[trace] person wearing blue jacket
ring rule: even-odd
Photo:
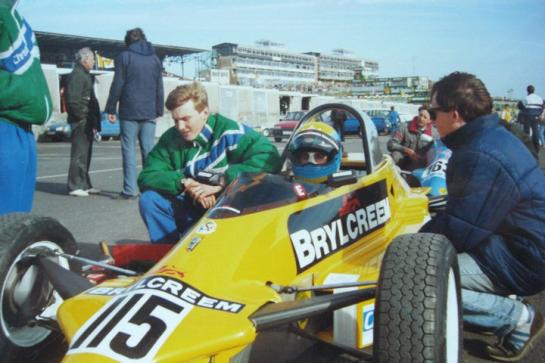
[[[109,121],[113,123],[116,119],[116,109],[119,102],[120,131],[123,163],[123,189],[117,199],[135,199],[138,195],[136,157],[136,140],[139,140],[142,159],[142,165],[153,147],[155,139],[156,118],[163,116],[164,106],[164,92],[162,76],[162,65],[151,43],[147,41],[144,32],[139,28],[128,30],[125,37],[127,48],[115,60],[115,72],[105,110],[108,114]]]
[[[488,345],[485,349],[491,358],[500,361],[515,361],[521,359],[545,332],[543,316],[527,303],[508,295],[529,296],[545,290],[545,176],[539,168],[535,159],[521,141],[499,124],[499,117],[492,112],[492,100],[483,82],[471,74],[455,72],[442,78],[432,88],[431,109],[435,112],[436,126],[444,144],[453,151],[447,169],[448,202],[445,211],[438,213],[420,231],[442,234],[449,238],[457,251],[461,282],[464,321],[492,332],[500,338],[496,345]]]

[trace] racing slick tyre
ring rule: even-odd
[[[378,285],[375,313],[373,354],[375,362],[439,362],[454,363],[461,362],[462,340],[462,323],[460,283],[456,251],[446,237],[434,234],[418,233],[396,237],[387,250],[383,259]]]
[[[35,362],[49,361],[51,356],[57,357],[60,348],[64,351],[66,344],[55,322],[55,313],[63,299],[53,289],[48,280],[30,256],[31,249],[60,250],[67,253],[74,254],[77,248],[73,237],[67,229],[54,219],[21,213],[14,213],[0,216],[0,353],[2,361]],[[66,258],[54,256],[49,259],[66,268],[70,267]],[[40,322],[36,319],[39,314]],[[52,329],[43,326],[49,325]]]

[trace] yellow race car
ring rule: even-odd
[[[327,122],[332,109],[342,109],[361,123],[359,135],[346,136],[341,170],[319,185],[294,179],[287,157],[281,174],[244,174],[228,186],[218,201],[175,246],[142,245],[143,254],[156,262],[138,272],[130,267],[136,258],[120,251],[109,263],[88,260],[79,255],[72,235],[59,223],[51,218],[20,214],[0,216],[0,350],[7,361],[45,361],[44,356],[60,350],[63,362],[237,362],[256,361],[255,341],[270,329],[285,328],[296,334],[321,341],[359,359],[380,362],[461,362],[461,311],[459,281],[455,250],[444,236],[416,233],[429,216],[430,204],[424,188],[410,188],[389,157],[381,154],[376,129],[353,108],[342,104],[325,104],[308,112],[297,127],[309,122]],[[95,266],[90,272],[74,268],[77,262]]]

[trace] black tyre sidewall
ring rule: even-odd
[[[17,257],[22,251],[35,242],[44,241],[52,242],[59,246],[65,253],[75,254],[77,251],[76,243],[72,235],[64,226],[54,219],[47,217],[36,216],[29,214],[17,213],[0,216],[0,286],[3,286],[4,282],[11,267]],[[60,334],[53,332],[37,345],[32,347],[20,347],[13,343],[6,337],[2,328],[0,328],[0,354],[10,362],[10,357],[17,357],[18,361],[24,357],[29,361],[33,361],[33,357],[37,360],[41,351],[53,344],[58,345],[63,343],[64,338]],[[2,302],[0,302],[0,308],[2,308]]]
[[[447,317],[447,299],[449,279],[449,272],[453,270],[456,287],[456,296],[458,307],[458,361],[461,361],[462,341],[462,321],[460,283],[456,251],[445,236],[433,234],[410,234],[396,237],[387,250],[383,259],[377,291],[374,331],[374,362],[399,362],[403,361],[422,362],[444,362],[446,357]]]

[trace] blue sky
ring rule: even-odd
[[[494,96],[506,96],[511,88],[513,97],[524,97],[527,84],[534,84],[538,93],[545,97],[545,2],[541,0],[268,0],[193,1],[173,0],[21,0],[18,8],[35,30],[117,39],[122,39],[126,30],[138,26],[143,28],[149,40],[154,43],[210,49],[213,45],[224,42],[252,45],[256,40],[267,39],[284,44],[287,50],[297,52],[315,51],[329,53],[337,47],[348,50],[358,57],[379,61],[381,76],[423,75],[435,80],[455,70],[471,72],[483,80]]]

